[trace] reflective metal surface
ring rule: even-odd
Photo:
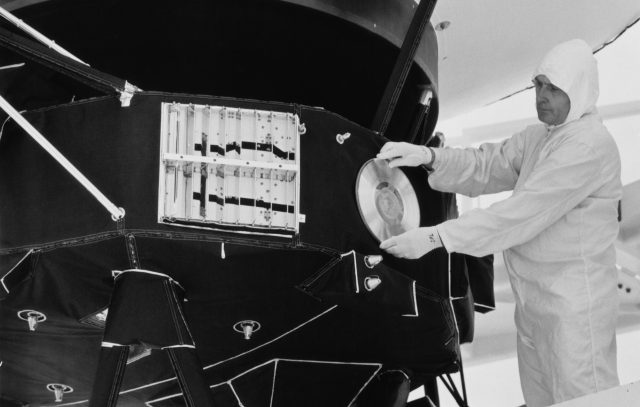
[[[356,198],[360,215],[369,230],[380,242],[391,237],[419,227],[420,221],[420,214],[418,202],[414,189],[405,174],[399,168],[390,168],[386,160],[372,159],[364,164],[360,170],[356,182]]]

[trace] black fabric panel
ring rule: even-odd
[[[322,253],[297,250],[277,250],[241,245],[225,244],[225,259],[221,255],[221,244],[214,242],[200,242],[172,239],[136,238],[141,268],[169,274],[184,287],[187,301],[183,306],[200,356],[204,364],[210,364],[240,353],[264,343],[293,328],[329,308],[331,304],[322,304],[299,291],[295,287],[329,261],[330,257]],[[255,320],[261,324],[261,329],[255,332],[250,341],[244,340],[242,334],[233,330],[234,324],[244,320]]]
[[[216,406],[232,406],[239,405],[233,394],[234,391],[244,406],[280,407],[299,406],[347,406],[355,397],[359,391],[377,370],[378,366],[367,365],[332,363],[320,361],[309,361],[273,360],[261,366],[252,367],[233,380],[230,385],[226,383],[215,385],[212,390]],[[173,397],[164,401],[150,403],[152,407],[179,406],[185,405],[180,402],[181,397]]]
[[[218,406],[241,407],[236,398],[231,387],[225,384],[220,386],[216,387],[212,390],[214,397],[215,405]],[[183,404],[158,404],[157,407],[165,407],[174,406],[176,407],[183,406]],[[156,407],[155,403],[152,407]]]
[[[272,355],[292,359],[307,359],[311,354],[315,360],[356,361],[374,363],[381,363],[390,368],[396,368],[409,366],[416,371],[427,373],[450,371],[456,371],[455,362],[458,350],[453,317],[446,303],[435,298],[418,295],[418,304],[421,317],[411,317],[395,318],[376,313],[336,308],[306,325],[303,329],[297,330],[261,349],[257,349],[249,355],[204,368],[211,381],[215,383],[226,380],[258,363],[268,361]],[[354,340],[354,338],[366,338],[366,340]]]
[[[53,393],[43,390],[47,383],[64,383],[74,388],[75,392],[65,395],[65,401],[77,401],[89,398],[103,330],[80,323],[79,319],[108,305],[112,284],[111,270],[127,263],[124,239],[118,238],[94,244],[40,253],[36,262],[28,262],[32,267],[32,277],[16,287],[0,304],[0,352],[3,362],[0,386],[3,396],[21,400],[29,400],[31,406],[53,402]],[[24,308],[43,312],[47,319],[39,324],[34,332],[30,331],[26,321],[20,320],[16,314]]]
[[[355,406],[366,407],[405,407],[409,393],[410,381],[404,373],[400,371],[390,371],[379,374],[370,382],[356,401]]]
[[[381,264],[371,268],[366,266],[362,255],[355,255],[344,256],[336,265],[332,261],[327,268],[321,269],[319,273],[301,285],[301,289],[311,295],[329,303],[343,305],[350,308],[361,308],[373,312],[389,313],[398,316],[415,314],[414,285],[412,280],[400,273]],[[375,278],[380,281],[379,286],[367,291],[366,281],[371,278]]]
[[[460,343],[469,343],[473,341],[474,333],[474,307],[473,296],[469,287],[468,288],[464,296],[453,299],[452,302],[457,324],[460,341]]]
[[[349,405],[360,389],[373,374],[378,366],[337,365],[333,364],[297,362],[291,361],[279,361],[276,372],[273,403],[272,407],[303,406],[316,407]]]
[[[197,357],[195,349],[185,348],[171,348],[164,350],[169,356],[181,388],[183,391],[183,397],[186,404],[190,407],[215,407],[216,405],[213,400],[209,385],[205,382],[201,363]]]
[[[162,398],[158,401],[154,401],[148,404],[151,407],[188,407],[181,395],[177,395],[166,399]],[[216,399],[217,405],[235,407],[239,405],[235,402],[235,398],[232,393],[230,389],[224,389],[229,391],[224,393],[223,394],[219,389],[215,389],[211,392],[214,394],[214,399]],[[225,397],[220,397],[222,393]]]
[[[251,369],[241,375],[232,381],[233,388],[240,399],[243,405],[259,407],[257,406],[272,407],[271,401],[274,390],[274,384],[277,379],[278,364],[282,362],[275,360],[266,364]],[[300,389],[292,388],[293,393],[299,390],[306,391],[306,388]],[[310,373],[306,371],[305,375]]]
[[[469,281],[475,304],[475,311],[482,313],[487,313],[495,308],[495,300],[493,287],[494,277],[494,269],[493,267],[494,255],[490,255],[483,257],[464,256],[465,258],[469,272]]]
[[[184,297],[184,291],[174,282],[170,278],[136,271],[128,271],[117,276],[110,303],[103,341],[123,345],[144,345],[150,348],[159,348],[178,345],[194,345],[186,321],[183,317],[182,304]]]
[[[0,277],[2,284],[0,284],[0,300],[4,299],[14,288],[29,278],[31,278],[34,266],[37,261],[39,253],[35,253],[31,251],[24,255],[20,254],[12,256],[0,256],[5,258],[6,263],[6,267],[11,267],[5,272],[0,275]],[[14,265],[13,262],[17,262]]]
[[[451,264],[452,270],[457,270],[452,275],[452,297],[467,297],[476,311],[482,313],[490,312],[495,306],[493,279],[494,272],[493,265],[493,255],[488,255],[480,258],[472,256],[455,253],[451,253]],[[458,218],[458,210],[456,200],[456,196],[452,194],[447,194],[451,200],[449,204],[450,211],[447,218]],[[469,287],[471,292],[468,296],[467,289]]]
[[[166,352],[153,349],[150,355],[126,366],[125,374],[121,388],[121,393],[118,399],[118,406],[140,406],[146,401],[155,399],[167,394],[167,389],[173,389],[173,386],[179,387],[175,378],[175,373]],[[139,389],[142,385],[152,383],[158,383],[148,388]],[[179,402],[183,403],[182,397],[179,397]],[[138,389],[135,392],[131,389]]]
[[[3,396],[0,396],[0,404],[4,407],[23,407],[27,405],[27,403],[25,402],[20,401],[16,400],[11,400]]]
[[[220,258],[219,243],[201,242],[194,246],[195,242],[158,239],[138,239],[137,243],[142,266],[165,272],[173,269],[172,274],[186,289],[188,301],[185,305],[185,310],[209,383],[213,384],[227,380],[258,364],[268,361],[275,355],[288,358],[322,360],[351,360],[398,365],[409,364],[417,370],[436,371],[456,368],[452,365],[457,358],[457,345],[449,304],[434,294],[424,298],[420,291],[418,301],[421,318],[400,318],[381,315],[375,309],[357,311],[336,309],[313,321],[309,320],[329,309],[330,304],[318,302],[294,288],[290,281],[302,281],[316,272],[331,257],[307,252],[262,249],[253,256],[247,256],[253,248],[226,244],[226,259]],[[256,320],[262,325],[249,341],[233,329],[234,324],[243,320]],[[160,397],[180,390],[173,381],[167,391],[155,394]],[[307,270],[298,267],[314,259],[315,265]],[[151,266],[150,261],[167,261],[161,266]],[[274,342],[270,342],[286,332],[291,333]],[[359,338],[368,338],[365,346]],[[244,356],[234,357],[248,351]]]
[[[0,60],[4,65],[25,64],[21,67],[11,68],[0,70],[0,93],[17,111],[30,110],[65,103],[74,99],[78,100],[103,95],[104,93],[89,87],[57,71],[49,69],[9,50],[0,47]],[[3,123],[8,115],[0,108],[0,119]]]
[[[130,350],[128,346],[102,347],[100,353],[94,381],[91,391],[89,407],[116,407],[118,400],[119,390],[125,373],[127,358]]]

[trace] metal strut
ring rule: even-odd
[[[59,45],[55,43],[55,41],[51,40],[29,25],[22,20],[16,17],[4,8],[0,7],[0,16],[4,17],[7,20],[14,24],[20,29],[24,31],[43,44],[59,53],[80,63],[88,66],[88,64],[81,60]]]
[[[108,93],[117,92],[120,98],[121,106],[126,107],[130,105],[131,99],[135,93],[143,90],[126,81],[93,69],[89,65],[72,54],[6,10],[0,7],[0,18],[4,18],[12,23],[32,37],[39,43],[33,41],[28,38],[20,36],[0,27],[0,46],[31,59],[42,65],[60,72],[98,90]],[[10,68],[20,66],[15,65],[0,68]]]
[[[111,214],[114,221],[122,219],[125,215],[125,209],[117,207],[96,187],[34,127],[15,109],[0,95],[0,107],[37,142],[41,146],[98,200]]]
[[[382,136],[387,128],[394,111],[414,58],[417,49],[419,45],[425,28],[430,19],[436,4],[438,0],[421,0],[417,8],[401,47],[399,54],[381,100],[379,104],[371,126],[372,130],[378,131]]]
[[[458,405],[460,407],[469,407],[464,376],[462,362],[460,359],[459,364],[459,371],[460,379],[462,390],[462,394],[460,394],[454,381],[449,373],[442,375],[437,376],[450,393]]]

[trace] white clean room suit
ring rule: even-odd
[[[583,41],[573,40],[555,47],[543,60],[533,76],[544,75],[569,96],[571,107],[566,121],[557,127],[541,124],[530,126],[501,143],[483,145],[478,149],[437,149],[429,182],[433,189],[473,196],[513,189],[512,196],[485,209],[476,209],[436,226],[447,251],[481,256],[502,251],[514,294],[516,306],[515,317],[518,335],[518,358],[523,393],[528,407],[546,406],[617,385],[615,328],[618,304],[614,241],[618,233],[617,208],[622,194],[619,153],[613,139],[594,110],[598,92],[597,66],[591,51]]]

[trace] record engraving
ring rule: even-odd
[[[398,168],[390,168],[386,160],[372,159],[364,164],[360,170],[356,182],[356,198],[360,214],[366,226],[378,241],[382,241],[418,227],[420,223],[420,212],[417,198],[414,189],[405,174]]]

